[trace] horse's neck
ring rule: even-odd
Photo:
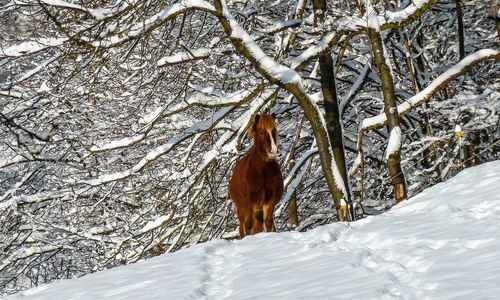
[[[248,156],[254,166],[263,168],[268,162],[267,155],[260,152],[256,146],[254,144],[250,150],[249,154]]]

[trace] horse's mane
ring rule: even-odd
[[[255,131],[259,129],[266,130],[272,129],[276,127],[276,123],[274,113],[273,115],[265,114],[258,114],[253,118],[252,122],[249,127],[247,132],[250,137],[253,137]]]

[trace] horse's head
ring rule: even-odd
[[[277,145],[277,135],[275,115],[274,113],[272,114],[259,114],[255,116],[254,121],[252,125],[249,129],[249,134],[253,137],[254,141],[254,147],[259,151],[269,160],[276,159],[278,150]]]

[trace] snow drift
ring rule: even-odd
[[[246,299],[259,297],[265,299],[498,299],[500,292],[500,184],[500,160],[463,171],[449,181],[439,184],[396,206],[390,212],[351,223],[336,223],[303,233],[293,232],[260,234],[237,241],[217,240],[127,266],[95,273],[78,279],[61,281],[31,289],[7,298],[12,299]]]

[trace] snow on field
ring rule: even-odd
[[[296,232],[268,233],[248,237],[240,241],[217,240],[127,266],[96,273],[77,279],[61,281],[22,292],[6,299],[252,299],[487,299],[500,299],[500,160],[465,170],[447,182],[439,184],[396,206],[390,212],[351,223],[336,223],[303,233]]]

